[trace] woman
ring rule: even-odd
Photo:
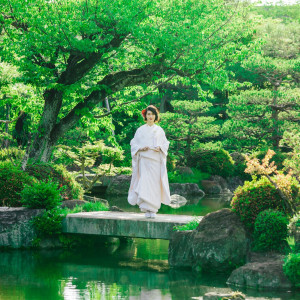
[[[132,165],[133,170],[132,175],[131,182],[128,194],[128,202],[132,205],[138,205],[142,212],[145,212],[145,217],[150,218],[155,218],[156,214],[162,203],[168,205],[170,204],[170,195],[168,178],[166,166],[166,160],[169,143],[162,128],[154,123],[159,122],[159,113],[157,107],[150,105],[141,112],[146,122],[147,123],[138,128],[133,138],[130,143],[131,147]]]

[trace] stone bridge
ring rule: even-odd
[[[68,214],[63,221],[63,233],[82,234],[97,235],[119,237],[146,238],[147,239],[161,239],[170,240],[173,230],[173,226],[186,224],[194,219],[195,216],[163,214],[157,214],[155,219],[146,219],[143,213],[123,212],[99,211],[101,212],[85,212],[73,214]],[[198,217],[200,222],[202,217]]]

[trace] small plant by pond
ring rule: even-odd
[[[295,286],[299,288],[300,286],[300,253],[290,253],[286,258],[283,267],[284,272],[286,275],[294,285]]]
[[[175,231],[185,231],[192,230],[196,229],[199,224],[200,221],[199,218],[195,217],[192,221],[188,222],[187,224],[174,226],[173,229]]]

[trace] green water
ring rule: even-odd
[[[168,263],[168,241],[160,240],[152,240],[134,239],[131,243],[116,245],[109,245],[91,249],[55,250],[24,250],[0,251],[0,300],[51,300],[66,299],[70,300],[79,299],[128,299],[132,300],[141,299],[163,300],[172,299],[184,300],[202,296],[206,293],[212,291],[227,292],[232,290],[225,285],[229,274],[214,275],[206,274],[198,275],[189,270],[178,270],[170,269]],[[204,215],[209,212],[229,205],[221,199],[204,198],[191,200],[184,206],[177,209],[162,206],[161,213],[174,213],[194,215]],[[293,292],[280,293],[275,291],[266,293],[246,290],[247,296],[258,297],[267,297],[267,299],[300,300],[300,294]],[[129,207],[124,199],[117,199],[113,204],[129,211],[138,211],[133,207]]]

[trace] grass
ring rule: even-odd
[[[188,223],[187,224],[174,226],[173,229],[175,231],[185,231],[192,230],[196,229],[199,224],[200,221],[198,217],[195,217],[193,220]]]
[[[59,211],[60,213],[65,215],[73,213],[85,212],[98,211],[108,211],[109,209],[104,203],[100,202],[88,202],[83,205],[76,205],[73,209],[65,208],[61,208]]]

